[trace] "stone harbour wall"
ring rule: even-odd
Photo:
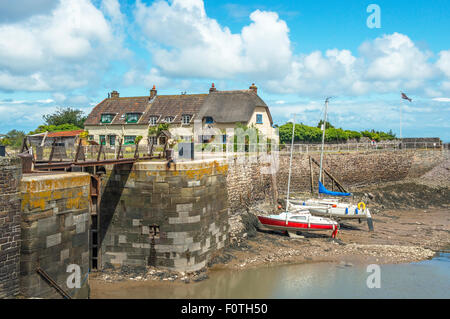
[[[404,180],[402,179],[419,177],[443,161],[448,156],[448,152],[439,151],[411,150],[402,150],[400,151],[380,151],[360,152],[328,153],[324,155],[324,167],[339,181],[347,188],[351,190],[358,187],[373,184]],[[294,192],[307,192],[311,190],[311,185],[309,160],[308,156],[310,155],[318,162],[320,162],[320,153],[312,154],[295,154],[292,163],[292,169],[291,190]],[[289,154],[280,154],[280,168],[277,174],[277,183],[280,194],[286,194],[289,168]],[[318,165],[312,164],[314,173],[314,189],[317,189],[317,185],[319,170]],[[331,180],[325,176],[325,186],[331,189]]]
[[[100,236],[102,268],[128,266],[137,267],[154,266],[182,271],[195,271],[205,267],[211,255],[226,245],[228,238],[228,208],[226,180],[228,166],[224,160],[201,160],[179,163],[168,168],[164,162],[140,162],[133,165],[124,165],[108,166],[102,182]]]
[[[347,188],[351,190],[372,184],[403,180],[407,178],[418,178],[449,157],[449,151],[433,150],[408,150],[392,151],[376,150],[378,151],[328,153],[324,154],[324,167]],[[246,206],[251,206],[261,202],[268,203],[273,203],[274,189],[282,196],[287,192],[290,153],[279,153],[279,166],[274,177],[261,171],[266,159],[259,158],[254,162],[230,158],[228,160],[229,167],[227,179],[227,184],[229,196],[229,204],[232,214],[239,214],[244,211]],[[291,188],[291,192],[309,192],[311,188],[309,157],[310,154],[316,161],[320,163],[320,152],[309,153],[293,154]],[[313,163],[314,190],[316,191],[319,172],[318,166]],[[325,175],[325,186],[331,189],[331,180]]]
[[[21,184],[22,209],[22,237],[20,271],[20,285],[21,295],[27,298],[31,297],[48,298],[62,298],[55,288],[49,285],[36,271],[39,266],[65,291],[73,298],[88,298],[89,292],[89,283],[87,279],[89,268],[90,191],[90,175],[86,173],[53,173],[29,174],[24,174]],[[67,279],[72,273],[67,272],[67,266],[71,264],[80,266],[81,288],[68,288]]]
[[[245,211],[246,207],[254,205],[256,203],[269,203],[276,200],[274,197],[274,183],[276,187],[276,184],[271,175],[264,173],[263,167],[268,165],[260,158],[255,158],[254,161],[241,160],[235,157],[233,158],[228,158],[228,165],[229,167],[227,177],[228,199],[230,208],[233,214]]]
[[[20,244],[21,232],[20,225],[20,192],[19,188],[22,172],[21,162],[19,158],[12,158],[0,157],[0,299],[5,298],[13,298],[19,294],[19,276]]]

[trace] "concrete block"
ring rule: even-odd
[[[142,219],[133,219],[132,222],[132,226],[137,227],[141,225]]]
[[[85,251],[87,252],[83,252],[81,255],[82,266],[83,265],[89,265],[89,251]]]
[[[86,231],[86,223],[84,222],[80,223],[76,223],[76,232],[77,234],[82,233]]]
[[[50,217],[38,220],[38,233],[39,235],[47,233],[53,233],[57,231],[59,227],[59,225],[57,223],[57,216],[54,216]]]
[[[201,244],[200,242],[196,242],[194,243],[189,243],[188,246],[189,251],[193,252],[196,251],[201,250]]]
[[[106,252],[105,254],[106,256],[110,256],[110,262],[113,264],[118,264],[122,265],[127,259],[127,253],[125,252]]]
[[[189,212],[179,212],[178,215],[180,217],[189,217]]]
[[[46,247],[48,248],[57,245],[61,243],[61,233],[57,233],[57,234],[47,236],[46,239]]]
[[[200,222],[201,218],[201,216],[199,215],[195,216],[188,217],[188,223],[193,223]]]
[[[186,232],[168,232],[167,234],[167,238],[181,238],[183,239],[188,237],[188,233]]]
[[[193,243],[193,239],[192,237],[188,237],[182,238],[184,237],[181,237],[177,238],[173,238],[173,244],[189,244]]]
[[[127,243],[127,239],[126,235],[119,235],[118,238],[118,242],[119,244],[123,244]]]
[[[60,256],[60,261],[63,262],[67,259],[69,258],[69,254],[70,250],[69,249],[65,249],[61,251]]]
[[[150,248],[150,244],[146,243],[132,243],[132,247],[135,248],[144,248],[148,249]]]
[[[74,225],[74,221],[73,216],[72,214],[67,214],[69,215],[65,215],[65,228],[70,227]]]
[[[141,234],[149,234],[150,232],[149,227],[147,226],[142,226]]]
[[[193,208],[193,204],[191,203],[187,204],[177,204],[176,207],[177,212],[188,212],[192,210]]]
[[[200,186],[200,181],[198,180],[194,181],[189,181],[188,183],[188,187]]]

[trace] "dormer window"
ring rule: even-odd
[[[158,120],[158,116],[151,116],[149,120],[149,125],[154,126],[156,125]]]
[[[115,115],[113,114],[102,114],[101,117],[101,123],[111,123],[113,120]]]
[[[139,119],[140,115],[140,113],[127,113],[126,116],[126,123],[137,123]]]
[[[164,120],[166,123],[172,123],[174,121],[174,117],[172,116],[166,116]]]
[[[205,124],[213,124],[214,122],[213,118],[211,117],[205,117],[204,120],[205,120]]]
[[[182,124],[189,124],[191,120],[191,115],[184,114],[183,116],[182,114]]]

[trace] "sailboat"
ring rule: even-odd
[[[329,218],[314,216],[307,208],[303,207],[296,209],[289,210],[290,206],[289,202],[290,186],[292,167],[293,146],[295,129],[295,115],[294,113],[291,147],[289,173],[288,182],[286,211],[276,215],[270,215],[266,216],[262,215],[257,216],[260,223],[265,227],[270,229],[287,231],[290,237],[296,237],[296,231],[309,231],[332,230],[331,238],[335,238],[339,229],[339,223]]]
[[[345,203],[341,203],[337,198],[320,198],[320,194],[323,194],[331,196],[346,197],[353,195],[351,193],[330,191],[322,184],[323,162],[325,134],[326,129],[328,105],[330,98],[328,97],[325,101],[324,117],[322,127],[322,143],[320,161],[318,187],[318,199],[310,199],[303,201],[287,201],[286,208],[299,209],[303,208],[308,209],[310,213],[317,215],[326,216],[342,219],[356,218],[357,220],[366,219],[368,224],[369,230],[373,232],[373,223],[369,208],[367,208],[365,203],[361,202],[356,205]]]

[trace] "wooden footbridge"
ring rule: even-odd
[[[123,145],[123,140],[119,139],[118,147],[115,149],[110,148],[106,151],[104,146],[93,141],[84,141],[80,138],[77,145],[68,151],[65,146],[57,145],[54,141],[49,149],[44,150],[42,146],[33,146],[27,142],[27,137],[23,140],[21,152],[19,156],[22,160],[22,169],[23,173],[32,174],[40,174],[51,171],[65,171],[69,172],[76,171],[89,172],[91,177],[90,188],[90,214],[91,218],[90,223],[91,224],[89,242],[90,248],[90,269],[98,269],[101,265],[101,244],[100,240],[101,200],[102,175],[106,171],[100,168],[106,165],[119,165],[132,164],[139,161],[146,161],[156,159],[164,161],[172,160],[166,156],[167,152],[167,141],[162,150],[156,156],[154,152],[155,147],[150,139],[148,146],[142,147],[145,151],[140,154],[139,144],[139,140],[136,141],[133,153],[133,147],[128,145]],[[44,153],[48,153],[48,157],[43,157]],[[69,159],[68,153],[73,155]]]
[[[69,152],[74,154],[71,159],[67,155],[67,149],[63,146],[57,145],[54,141],[51,147],[48,157],[44,159],[42,149],[38,147],[33,148],[24,138],[21,151],[19,155],[22,159],[23,163],[23,173],[31,173],[56,170],[72,171],[74,167],[84,168],[87,167],[95,167],[107,165],[111,165],[132,164],[138,161],[146,161],[156,159],[166,160],[167,141],[159,155],[154,154],[155,145],[150,142],[146,153],[140,154],[139,141],[134,144],[134,153],[124,152],[124,148],[130,149],[131,147],[123,144],[123,140],[120,138],[117,148],[113,154],[105,152],[105,146],[94,141],[87,141],[88,145],[82,145],[83,141],[80,139],[75,149]],[[65,149],[62,156],[61,148]],[[39,149],[41,154],[37,155]]]

